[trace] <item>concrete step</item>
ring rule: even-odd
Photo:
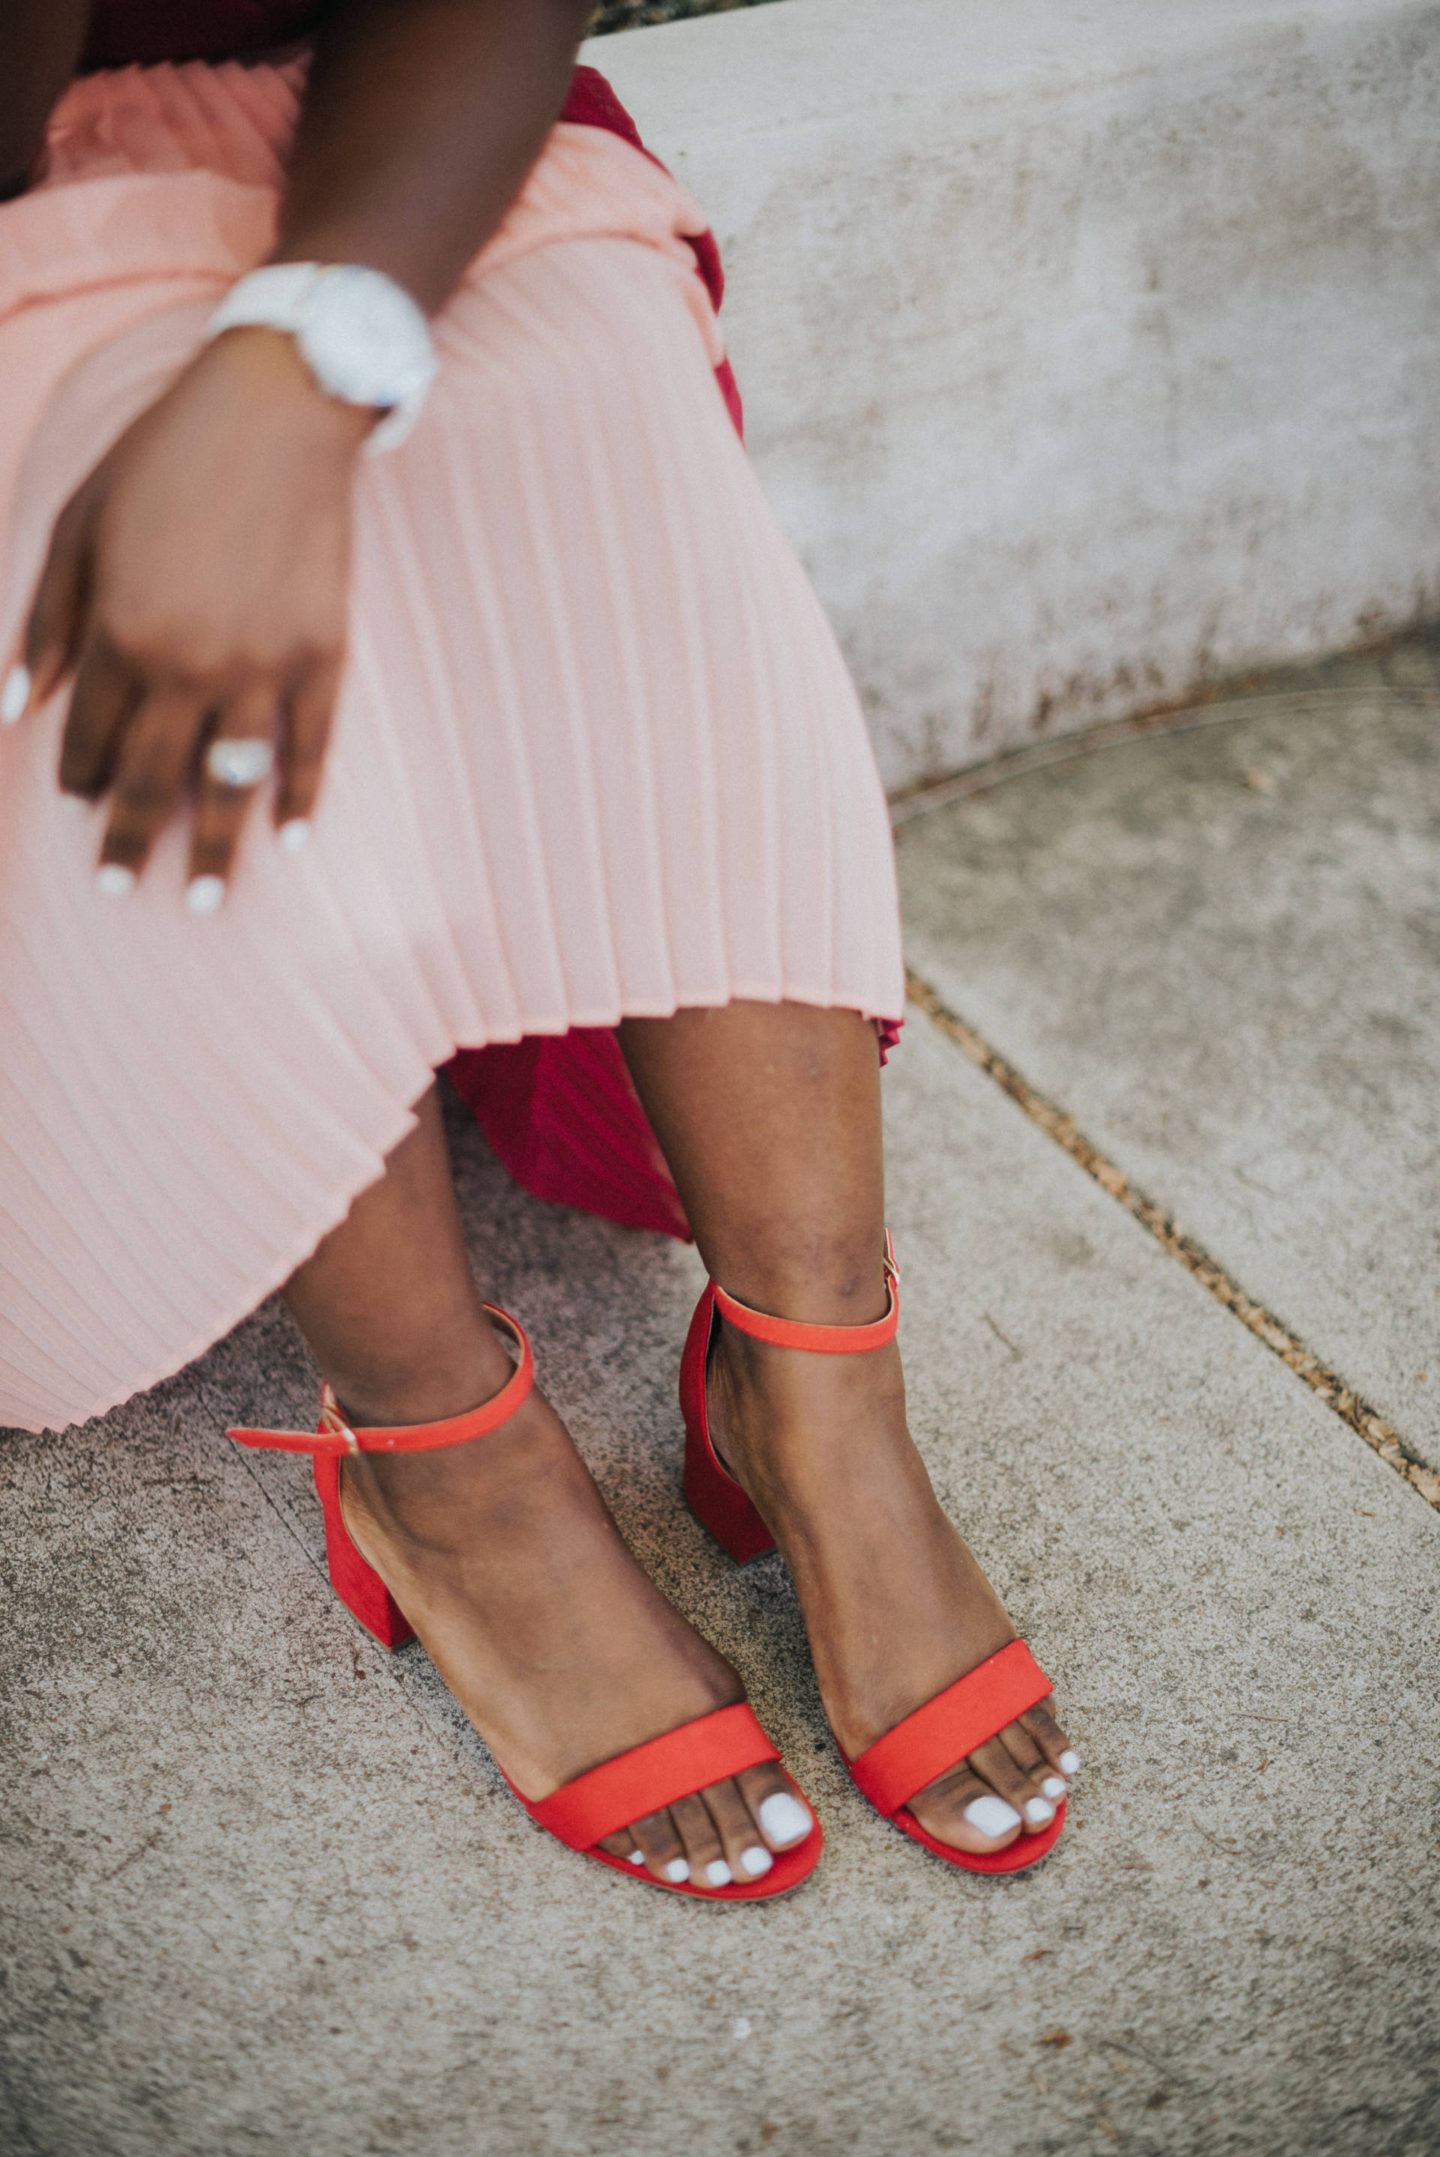
[[[588,56],[609,73],[648,137],[714,217],[731,280],[726,314],[760,471],[836,622],[870,712],[887,785],[898,788],[1029,738],[1177,696],[1230,670],[1344,647],[1440,614],[1440,310],[1435,273],[1440,195],[1440,4],[1426,0],[907,0],[785,0],[596,42]]]

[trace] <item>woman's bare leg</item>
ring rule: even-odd
[[[558,1418],[538,1390],[498,1432],[469,1444],[413,1454],[363,1454],[342,1464],[345,1518],[361,1551],[380,1572],[447,1683],[512,1779],[532,1800],[634,1745],[744,1696],[737,1674],[674,1611],[633,1560]],[[385,1173],[286,1286],[286,1301],[355,1427],[431,1421],[460,1413],[499,1392],[513,1367],[481,1304],[464,1248],[435,1089],[418,1104],[419,1127],[391,1154]],[[654,1875],[716,1885],[761,1874],[809,1829],[779,1769],[760,1767],[650,1817],[605,1844],[621,1857],[638,1850]]]
[[[1000,1603],[937,1501],[907,1429],[899,1347],[835,1358],[770,1347],[722,1325],[712,1358],[708,1393],[716,1443],[773,1531],[798,1587],[823,1698],[840,1745],[852,1757],[1015,1635]],[[661,1020],[627,1020],[620,1036],[640,1094],[671,1166],[710,1275],[740,1300],[777,1315],[818,1324],[866,1324],[885,1313],[883,1171],[875,1029],[853,1012],[738,1003]],[[1075,1758],[1045,1702],[911,1801],[916,1816],[938,1838],[969,1851],[993,1850],[1047,1823]]]

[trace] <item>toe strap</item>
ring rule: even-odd
[[[1050,1694],[1052,1686],[1025,1644],[1017,1638],[896,1725],[849,1765],[854,1783],[883,1816],[890,1817],[920,1791]]]
[[[572,1849],[585,1851],[631,1823],[744,1769],[781,1758],[747,1703],[739,1703],[711,1713],[599,1765],[538,1802],[521,1798],[532,1818]]]

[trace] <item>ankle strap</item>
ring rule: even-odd
[[[315,1433],[242,1428],[229,1429],[226,1436],[247,1447],[324,1455],[433,1450],[470,1441],[492,1433],[513,1416],[531,1392],[534,1381],[533,1357],[528,1337],[518,1321],[498,1307],[486,1304],[484,1308],[511,1337],[518,1350],[517,1366],[501,1391],[475,1409],[436,1422],[394,1427],[365,1427],[356,1432],[346,1423],[329,1383],[323,1385],[319,1428]]]
[[[888,1298],[887,1314],[872,1323],[855,1326],[826,1326],[778,1318],[751,1308],[712,1283],[715,1304],[726,1321],[746,1334],[769,1344],[821,1354],[863,1353],[882,1347],[894,1339],[899,1321],[898,1273],[891,1235],[887,1229],[885,1239],[884,1272]]]

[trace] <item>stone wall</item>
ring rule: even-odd
[[[868,708],[888,785],[907,786],[1024,740],[1179,696],[1243,668],[1340,649],[1440,614],[1439,0],[785,0],[608,40],[592,49],[654,146],[707,206],[726,256],[728,332],[760,472],[836,623]]]
[[[602,0],[592,20],[592,34],[599,35],[621,30],[659,24],[746,7],[769,4],[769,0]]]

